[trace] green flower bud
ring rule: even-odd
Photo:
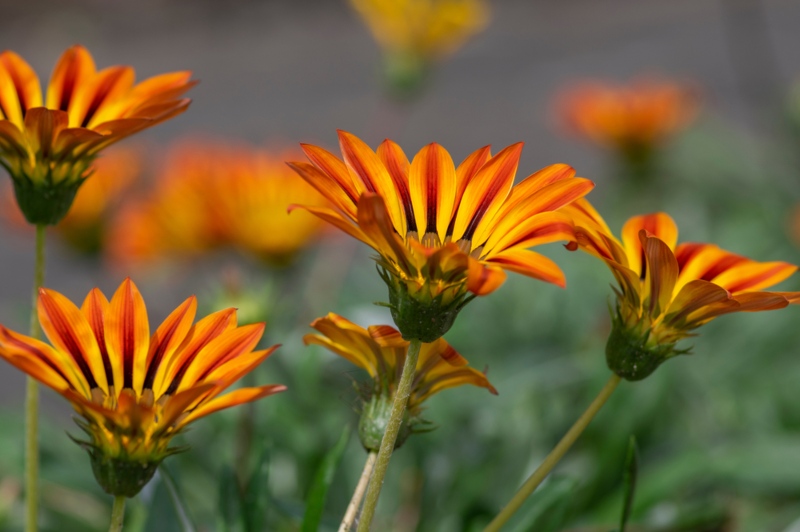
[[[652,340],[650,329],[639,324],[632,326],[626,325],[625,321],[618,312],[613,321],[612,329],[606,345],[606,360],[609,368],[619,376],[629,381],[639,381],[649,376],[666,360],[675,356],[689,352],[675,349],[675,342],[660,344]]]
[[[363,407],[358,427],[359,438],[366,451],[378,452],[391,413],[393,398],[386,395],[375,395],[370,399],[365,401]],[[406,410],[403,420],[394,448],[399,448],[413,432],[412,425],[408,410]]]

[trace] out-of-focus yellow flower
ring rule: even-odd
[[[565,285],[564,275],[553,261],[527,248],[547,243],[574,239],[572,220],[558,210],[590,192],[594,185],[590,180],[576,177],[574,169],[564,164],[551,165],[529,176],[515,186],[514,180],[522,147],[521,143],[507,147],[491,158],[489,146],[476,150],[456,168],[448,152],[438,144],[432,143],[422,149],[410,162],[399,146],[390,140],[385,140],[375,152],[354,135],[340,131],[339,137],[343,160],[316,146],[302,145],[311,163],[298,162],[289,164],[334,205],[336,209],[300,206],[375,249],[380,255],[377,260],[382,276],[389,287],[390,305],[395,322],[405,338],[431,342],[449,330],[459,310],[476,295],[485,295],[497,289],[505,280],[505,269],[561,286]]]
[[[0,326],[0,357],[64,396],[82,417],[78,423],[91,440],[79,443],[89,451],[96,479],[108,493],[133,497],[149,480],[165,456],[181,450],[169,447],[170,440],[192,422],[217,411],[283,391],[283,385],[269,385],[240,389],[221,396],[222,392],[265,360],[277,347],[255,351],[264,329],[263,323],[237,327],[235,308],[214,313],[193,324],[197,307],[196,299],[192,296],[173,311],[151,336],[144,301],[135,284],[128,279],[123,282],[109,302],[99,289],[92,289],[79,309],[62,294],[41,288],[38,303],[39,321],[52,346]]]
[[[385,71],[390,86],[400,94],[404,94],[416,88],[422,80],[431,63],[453,53],[472,36],[485,28],[489,18],[489,8],[486,0],[350,0],[351,4],[365,22],[384,51]]]
[[[385,424],[392,404],[409,345],[395,328],[387,325],[369,327],[365,329],[334,313],[330,313],[325,317],[317,319],[310,325],[322,334],[309,334],[304,337],[305,345],[314,344],[322,346],[368,372],[372,380],[372,387],[367,391],[359,429],[362,441],[367,449],[377,451],[386,426],[375,426]],[[405,427],[398,439],[397,447],[414,430],[414,426],[424,422],[420,418],[423,402],[433,395],[443,390],[467,384],[483,387],[496,395],[497,391],[489,382],[485,374],[467,366],[467,362],[453,347],[441,338],[431,343],[423,344],[419,356],[406,412]]]
[[[96,254],[102,250],[106,242],[106,234],[111,214],[119,207],[123,196],[128,194],[141,175],[141,154],[138,149],[126,148],[112,148],[95,161],[92,168],[92,177],[79,189],[74,202],[66,216],[55,226],[55,230],[68,245],[81,253]],[[13,199],[10,184],[8,188],[9,194],[3,197],[4,208],[0,216],[21,227],[30,227]]]
[[[599,81],[587,81],[565,89],[557,98],[556,106],[559,117],[568,130],[601,145],[626,151],[652,148],[668,139],[693,121],[697,113],[699,103],[697,91],[689,86],[673,82],[642,78],[627,85],[620,85]]]
[[[677,245],[678,229],[671,217],[663,212],[633,217],[623,226],[621,242],[615,238],[603,220],[587,201],[581,199],[564,210],[574,216],[577,240],[571,247],[578,247],[603,260],[610,268],[618,283],[616,308],[613,327],[606,353],[610,368],[629,381],[645,378],[665,360],[682,352],[675,349],[676,342],[691,335],[691,331],[720,315],[742,311],[750,312],[777,309],[800,302],[800,292],[768,292],[763,290],[784,280],[797,270],[797,266],[782,262],[758,262],[724,250],[713,244],[685,243]]]
[[[319,206],[328,205],[324,199],[285,165],[283,155],[247,147],[197,141],[187,141],[171,149],[159,179],[147,197],[133,202],[122,211],[115,225],[112,241],[112,256],[119,261],[144,261],[170,255],[191,255],[222,247],[233,247],[274,265],[286,264],[318,235],[324,224],[314,217],[305,215],[296,219],[287,212],[288,205],[299,202],[307,202]]]
[[[93,161],[102,149],[132,134],[173,117],[185,111],[191,101],[179,97],[194,85],[189,72],[178,72],[159,75],[134,85],[134,70],[127,66],[109,67],[98,72],[89,51],[80,46],[73,46],[64,53],[54,69],[44,98],[38,77],[29,65],[14,52],[6,51],[0,54],[0,163],[11,175],[18,203],[26,218],[31,224],[55,224],[66,214],[79,187],[90,174]]]

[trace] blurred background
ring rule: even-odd
[[[433,140],[448,149],[456,162],[487,143],[496,151],[516,141],[525,142],[518,180],[546,165],[565,162],[598,185],[590,197],[616,233],[630,215],[664,209],[678,221],[682,241],[710,241],[755,259],[800,262],[800,84],[800,2],[788,0],[601,0],[475,2],[471,11],[455,11],[417,47],[399,22],[383,26],[362,2],[333,1],[47,1],[3,2],[0,20],[0,49],[12,49],[30,62],[44,84],[58,57],[70,44],[85,44],[99,66],[134,65],[138,79],[173,70],[190,70],[199,81],[188,113],[108,150],[92,179],[113,183],[86,194],[87,214],[48,231],[46,285],[79,302],[94,285],[109,293],[129,274],[145,296],[152,327],[192,293],[208,311],[236,305],[242,322],[268,320],[266,344],[284,344],[254,375],[254,382],[287,384],[289,391],[248,408],[215,414],[179,438],[193,449],[166,461],[176,489],[161,473],[131,505],[126,530],[181,530],[189,521],[199,530],[244,530],[237,508],[243,484],[260,481],[268,530],[299,530],[306,497],[324,456],[358,419],[355,382],[366,375],[326,351],[301,345],[311,320],[332,311],[365,325],[392,322],[387,311],[371,303],[387,297],[366,247],[318,225],[304,212],[282,217],[288,203],[316,201],[301,186],[286,198],[259,179],[286,179],[282,160],[302,160],[298,142],[317,144],[336,152],[336,128],[353,132],[374,147],[387,136],[411,154]],[[634,434],[641,453],[631,531],[800,531],[800,308],[775,312],[725,317],[703,328],[691,355],[671,360],[645,382],[624,383],[548,481],[526,505],[509,531],[610,531],[619,524],[627,440]],[[412,437],[394,456],[378,513],[377,530],[456,532],[484,527],[589,403],[608,376],[602,349],[609,329],[610,273],[596,259],[553,245],[544,250],[568,274],[566,291],[512,274],[500,290],[467,306],[447,338],[477,369],[485,368],[500,396],[464,386],[433,397],[425,413],[437,430]],[[78,433],[63,399],[45,390],[42,432],[43,531],[105,530],[111,501],[94,483],[86,455],[64,433]],[[0,189],[0,324],[26,332],[33,264],[33,232],[18,221],[7,180]],[[22,530],[23,375],[6,365],[0,371],[0,530]],[[321,530],[336,530],[366,456],[353,435],[332,480]],[[800,281],[793,277],[778,289],[799,290]],[[166,494],[179,494],[179,511]]]

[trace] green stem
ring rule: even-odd
[[[528,479],[509,502],[484,530],[484,532],[498,532],[519,509],[523,503],[536,489],[558,463],[575,442],[615,390],[621,379],[618,375],[613,373],[603,388],[586,410],[578,419],[536,470]]]
[[[38,429],[38,409],[39,401],[38,380],[28,376],[26,391],[26,439],[25,446],[26,452],[25,469],[26,491],[26,532],[36,532],[37,528],[38,506],[38,480],[39,458]],[[44,247],[45,241],[45,225],[36,225],[35,264],[30,329],[32,338],[41,339],[41,330],[39,326],[37,311],[38,293],[44,282],[45,260]]]
[[[377,456],[376,452],[370,451],[367,457],[364,468],[340,526],[338,532],[349,532],[354,522],[361,504],[365,492],[374,467]]]
[[[126,499],[126,496],[115,496],[112,509],[111,520],[109,528],[109,532],[121,532],[123,528]]]
[[[422,342],[415,339],[410,341],[399,384],[396,391],[390,416],[380,447],[377,457],[373,475],[368,487],[361,518],[357,532],[369,532],[371,522],[375,512],[387,469],[404,416],[413,383],[417,362]]]

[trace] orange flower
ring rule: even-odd
[[[373,427],[375,423],[388,417],[409,345],[397,330],[387,325],[370,327],[365,329],[334,313],[329,313],[326,317],[317,319],[310,325],[321,333],[304,335],[305,345],[314,344],[322,346],[368,372],[373,382],[365,400],[365,406],[359,428],[363,444],[369,449],[377,450],[386,427]],[[423,344],[417,363],[407,409],[406,430],[401,434],[403,440],[413,431],[415,426],[425,422],[420,418],[422,403],[431,396],[443,390],[467,384],[483,387],[496,395],[497,391],[489,382],[485,374],[467,366],[467,361],[442,338],[431,343]],[[399,437],[397,447],[403,442]]]
[[[117,260],[144,261],[166,255],[191,255],[222,247],[233,247],[274,265],[284,265],[312,241],[321,231],[324,224],[312,216],[290,217],[286,210],[293,202],[305,202],[320,206],[327,205],[326,201],[283,163],[283,157],[261,149],[199,141],[187,141],[172,148],[155,187],[147,199],[129,204],[115,224],[111,255]]]
[[[146,484],[163,458],[179,450],[169,447],[170,440],[192,422],[217,411],[283,391],[285,386],[271,385],[240,389],[220,397],[223,391],[266,359],[278,346],[254,352],[265,328],[263,323],[237,327],[235,308],[217,312],[193,324],[197,307],[195,296],[186,300],[162,323],[151,337],[144,301],[134,283],[126,279],[109,302],[99,289],[92,289],[80,309],[62,295],[49,289],[41,289],[38,302],[39,321],[52,346],[0,326],[0,357],[64,396],[82,417],[78,423],[90,437],[90,442],[80,442],[89,452],[96,478],[105,490],[114,495],[133,496]]]
[[[546,243],[574,239],[572,220],[558,210],[588,193],[594,187],[592,182],[575,176],[574,170],[566,165],[550,165],[513,186],[522,147],[520,143],[509,146],[491,158],[488,146],[475,151],[456,168],[448,152],[436,143],[425,146],[410,163],[398,144],[386,139],[375,153],[356,136],[340,131],[339,136],[343,160],[316,146],[302,145],[311,164],[300,162],[289,164],[305,179],[331,201],[335,209],[304,205],[300,206],[370,246],[381,255],[376,261],[389,288],[393,316],[405,338],[430,342],[442,335],[451,326],[457,312],[476,295],[485,295],[497,289],[505,279],[505,269],[561,286],[565,286],[564,274],[551,260],[527,248]]]
[[[112,148],[93,163],[92,176],[79,190],[74,202],[66,216],[55,226],[55,230],[70,247],[82,253],[92,254],[100,252],[105,244],[110,214],[117,208],[123,196],[129,192],[141,175],[141,156],[138,149]],[[2,198],[5,207],[0,215],[19,227],[29,227],[11,194],[10,184],[7,195]]]
[[[558,114],[568,129],[601,145],[613,147],[626,151],[648,149],[664,141],[685,127],[695,118],[698,108],[698,97],[696,91],[687,86],[676,83],[651,79],[639,79],[627,85],[618,85],[597,81],[587,81],[566,90],[557,99]]]
[[[0,162],[9,172],[13,181],[18,202],[28,221],[33,224],[55,224],[65,215],[79,186],[89,176],[94,159],[102,149],[132,134],[182,113],[189,106],[189,100],[178,97],[194,85],[188,72],[165,73],[134,85],[134,70],[130,67],[116,66],[97,71],[90,53],[82,46],[73,46],[64,53],[55,68],[44,98],[36,73],[22,58],[10,50],[0,54]]]
[[[691,331],[720,315],[734,312],[772,310],[800,302],[800,292],[768,292],[763,290],[784,280],[797,270],[797,266],[782,262],[758,262],[724,250],[713,244],[685,243],[677,245],[678,231],[675,223],[665,212],[632,217],[623,227],[621,242],[614,237],[603,220],[587,201],[581,199],[566,210],[575,216],[577,246],[602,259],[611,269],[618,283],[616,317],[607,349],[607,359],[615,372],[631,381],[647,377],[664,360],[681,353],[674,348],[677,341],[690,335]]]

